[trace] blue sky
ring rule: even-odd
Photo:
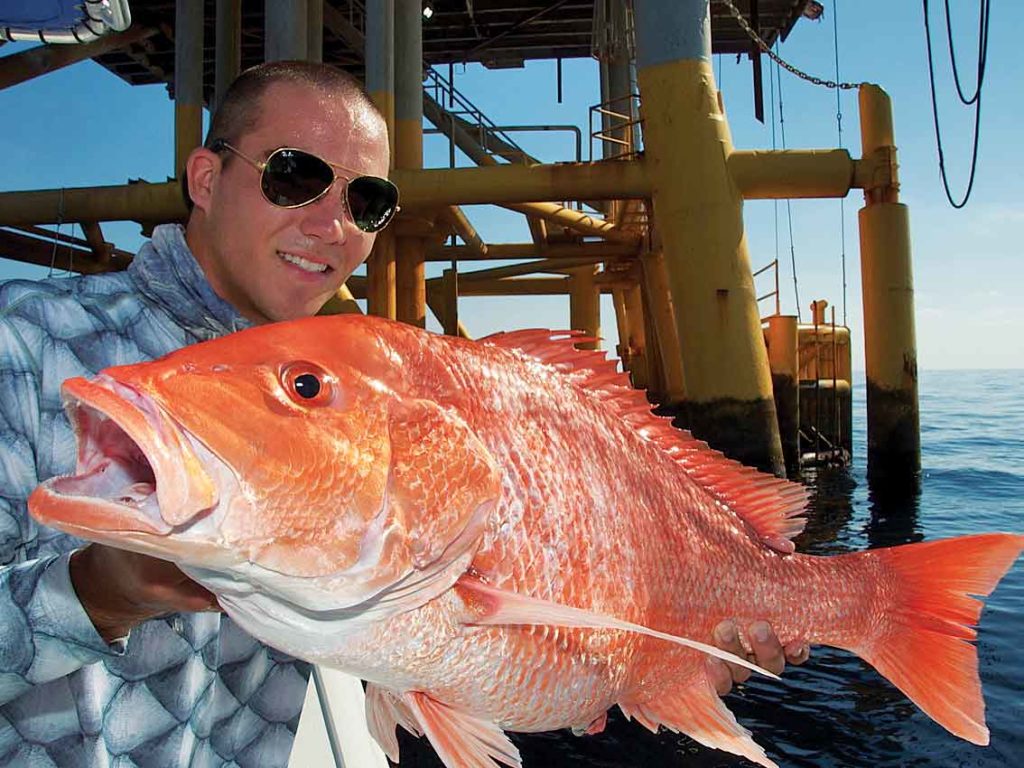
[[[1024,267],[1020,231],[1024,224],[1024,160],[1017,140],[1024,118],[1019,51],[1024,9],[1020,3],[993,3],[976,180],[969,204],[958,212],[949,205],[942,190],[933,130],[921,3],[878,0],[827,2],[824,21],[800,20],[779,53],[792,64],[819,77],[835,79],[832,15],[838,13],[840,80],[877,82],[893,97],[903,201],[910,206],[915,277],[919,363],[922,368],[1024,368]],[[173,106],[163,86],[131,87],[90,61],[0,92],[2,190],[120,184],[130,177],[161,181],[173,172]],[[596,62],[574,59],[563,63],[564,100],[556,104],[555,62],[530,62],[524,69],[491,71],[475,66],[456,66],[456,86],[498,124],[579,124],[587,134],[588,109],[599,101]],[[803,314],[813,298],[826,298],[843,313],[841,207],[839,200],[792,202],[793,245]],[[772,99],[774,67],[765,62],[766,124],[753,119],[750,61],[717,56],[715,67],[737,149],[782,147],[777,85]],[[945,157],[954,197],[962,196],[969,169],[974,114],[955,100],[941,2],[932,3],[932,29]],[[783,71],[780,77],[787,148],[830,148],[838,144],[836,92],[806,83]],[[563,327],[569,322],[566,298],[462,299],[459,312],[474,335],[523,325]],[[787,203],[748,201],[744,212],[753,269],[781,258],[783,312],[795,312]],[[845,200],[846,310],[855,340],[855,368],[863,368],[857,218],[863,200],[857,191]],[[973,91],[978,47],[978,2],[954,2],[953,28],[962,84]],[[488,242],[523,242],[530,238],[521,216],[490,208],[471,208],[470,217]],[[573,152],[568,134],[519,134],[520,145],[545,161],[570,160]],[[859,129],[855,91],[841,93],[843,144],[859,157]],[[131,251],[142,241],[134,223],[105,224],[106,238]],[[425,138],[426,165],[448,165],[447,142],[439,136]],[[45,275],[48,271],[0,261],[0,278]],[[615,319],[606,299],[602,326],[610,345],[615,343]],[[26,43],[0,46],[0,56],[26,49]]]

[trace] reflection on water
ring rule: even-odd
[[[955,738],[918,710],[907,698],[851,653],[816,647],[808,664],[787,670],[781,681],[753,680],[726,698],[727,705],[779,765],[812,768],[968,768],[991,768],[1024,765],[1024,665],[1018,652],[1024,632],[1024,564],[1018,561],[986,604],[977,647],[993,743],[984,749]],[[829,555],[983,531],[1024,531],[1024,389],[1016,372],[923,372],[921,382],[923,472],[919,482],[903,488],[868,483],[864,459],[865,452],[863,380],[854,390],[855,460],[852,467],[808,471],[803,478],[812,491],[808,525],[797,541],[798,549],[808,554]],[[635,723],[627,723],[614,708],[604,734],[576,738],[568,732],[511,736],[522,751],[524,768],[559,766],[622,768],[629,766],[674,766],[698,768],[729,768],[753,765],[725,753],[709,751],[684,737],[669,733],[652,734]],[[426,743],[402,734],[402,766],[441,766]]]

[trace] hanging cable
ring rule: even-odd
[[[962,87],[959,79],[953,40],[949,0],[945,0],[945,13],[947,33],[947,40],[952,70],[958,95],[962,103],[967,106],[976,102],[980,96],[983,77],[987,59],[988,22],[987,15],[987,0],[983,0],[979,23],[979,56],[978,79],[974,95],[969,100],[964,96]]]
[[[840,196],[840,224],[842,279],[842,304],[843,326],[847,326],[847,282],[846,259],[845,208],[845,198]],[[841,82],[840,74],[838,32],[838,8],[839,0],[834,0],[832,13],[835,63],[835,78],[837,82]],[[836,88],[838,143],[839,148],[844,149],[842,125],[841,90]]]
[[[802,323],[801,306],[799,296],[797,272],[796,267],[791,204],[791,199],[787,198],[786,202],[790,245],[791,267],[798,321]],[[786,142],[784,122],[783,96],[782,89],[781,72],[778,58],[776,58],[776,80],[778,84],[779,108],[779,120],[782,149],[786,149]],[[776,41],[776,51],[781,46]]]
[[[775,86],[776,72],[777,67],[769,67],[770,97],[769,101],[771,106],[771,138],[773,151],[777,149],[776,132]],[[779,253],[779,202],[777,198],[773,198],[774,220],[774,252],[776,267],[776,272],[778,269]]]
[[[929,0],[923,0],[923,10],[933,117],[940,173],[945,193],[951,206],[957,209],[964,208],[972,191],[977,165],[977,157],[980,139],[981,95],[987,59],[988,33],[990,16],[990,0],[980,0],[979,39],[979,47],[976,94],[970,99],[965,99],[959,83],[952,43],[951,19],[949,15],[948,0],[946,0],[946,15],[947,31],[954,75],[959,98],[966,105],[975,104],[975,119],[973,145],[969,177],[963,198],[959,203],[955,201],[951,192],[944,160],[944,154],[938,112],[929,16]]]

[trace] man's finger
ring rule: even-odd
[[[756,621],[749,626],[747,635],[754,655],[755,663],[764,668],[776,674],[781,674],[785,668],[786,658],[781,644],[768,623],[763,621]]]
[[[737,630],[734,622],[727,620],[717,625],[714,631],[715,645],[721,649],[746,659],[747,654],[740,642]],[[750,669],[726,662],[725,663],[734,683],[741,683],[747,680],[752,673]]]
[[[712,684],[719,696],[724,696],[732,690],[733,681],[731,673],[725,662],[715,657],[707,657],[706,662],[706,672],[709,680]]]
[[[785,646],[784,650],[786,659],[788,663],[796,665],[804,664],[809,657],[810,650],[808,645],[802,641],[793,641]]]

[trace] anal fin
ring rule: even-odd
[[[642,703],[620,702],[619,706],[627,719],[635,719],[651,731],[657,732],[659,724],[675,732],[686,734],[707,747],[726,751],[743,757],[766,768],[779,768],[754,741],[749,731],[738,723],[706,678],[702,674],[694,683]]]
[[[662,632],[637,624],[588,610],[564,605],[515,593],[489,586],[472,576],[462,576],[454,587],[473,615],[463,623],[475,625],[543,625],[599,629],[617,629],[646,635],[687,647],[749,669],[773,679],[779,679],[777,675],[745,659],[711,645],[683,637]]]
[[[498,765],[520,768],[522,763],[518,750],[499,727],[493,723],[473,716],[436,700],[423,692],[409,692],[402,695],[403,700],[447,768],[493,768]]]

